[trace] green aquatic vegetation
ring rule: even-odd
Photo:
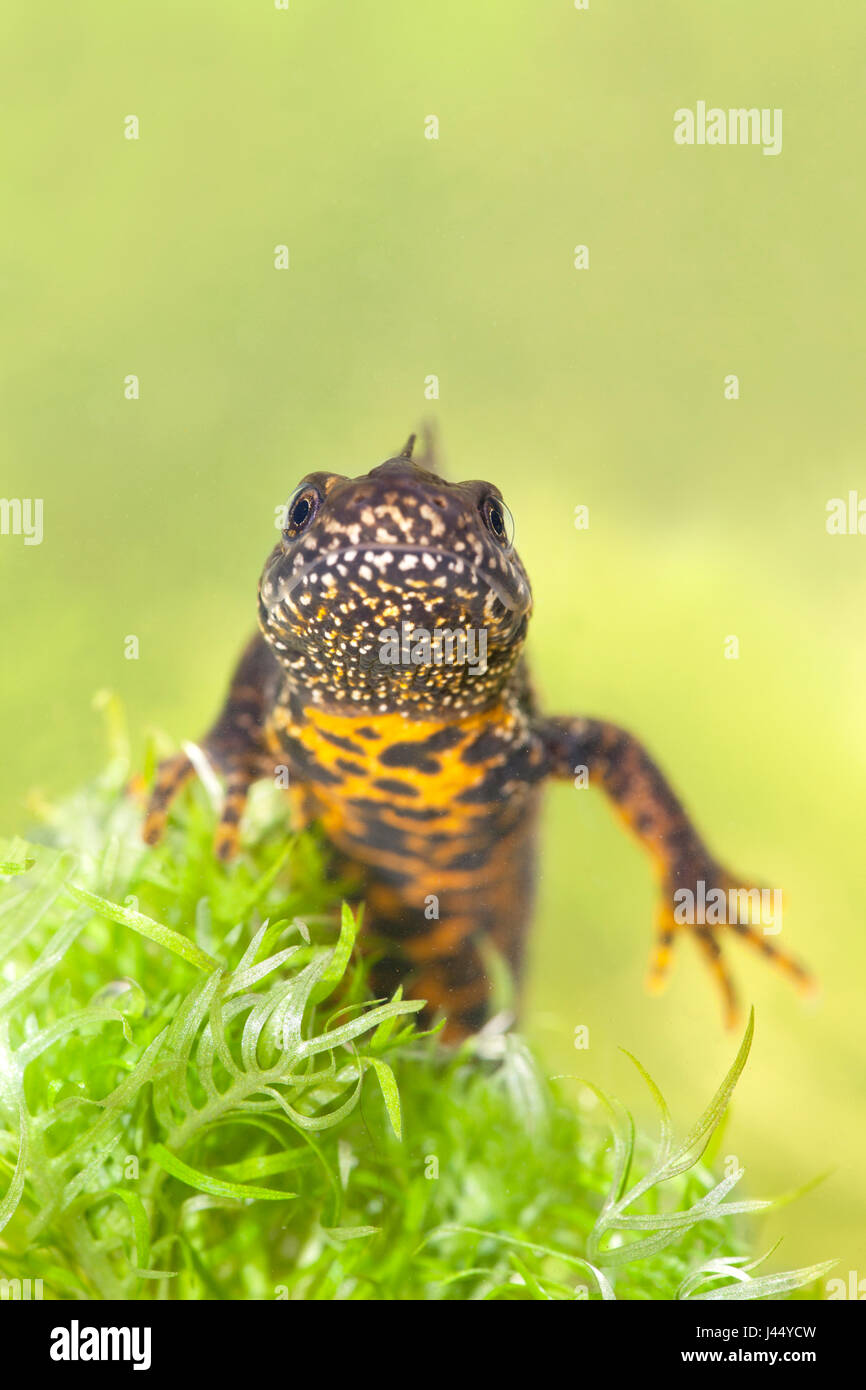
[[[164,845],[148,850],[138,839],[140,809],[127,792],[128,758],[117,710],[112,704],[113,757],[100,779],[62,804],[42,808],[43,825],[26,840],[0,842],[0,1279],[41,1280],[43,1297],[149,1299],[636,1299],[781,1297],[813,1286],[830,1264],[761,1276],[747,1223],[772,1203],[731,1197],[744,1173],[713,1177],[711,1149],[751,1043],[752,1022],[729,1073],[698,1123],[677,1143],[664,1099],[637,1062],[661,1115],[659,1140],[637,1135],[627,1109],[586,1080],[549,1078],[523,1038],[491,1032],[453,1052],[415,1026],[416,1000],[368,998],[366,958],[355,948],[360,916],[343,903],[315,834],[286,835],[283,802],[267,788],[256,789],[241,859],[228,869],[211,855],[214,812],[201,788],[183,800]]]

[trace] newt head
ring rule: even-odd
[[[289,499],[281,539],[266,562],[259,586],[259,624],[276,657],[287,671],[296,671],[315,701],[351,701],[383,710],[409,706],[418,711],[477,708],[496,699],[521,652],[531,606],[530,584],[513,544],[513,522],[497,487],[482,481],[452,483],[411,460],[412,439],[402,453],[355,479],[328,472],[314,472],[305,477]],[[416,635],[426,633],[428,647]]]

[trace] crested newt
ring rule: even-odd
[[[485,942],[493,943],[519,980],[536,877],[536,829],[540,798],[547,778],[571,779],[579,768],[605,795],[651,856],[661,883],[648,985],[656,991],[666,979],[676,937],[689,930],[721,988],[727,1022],[736,1019],[736,992],[721,954],[719,928],[702,919],[685,927],[675,911],[678,889],[736,891],[736,881],[710,853],[659,768],[631,733],[595,718],[546,716],[536,707],[524,651],[532,600],[529,580],[513,544],[513,524],[498,488],[484,481],[450,482],[440,475],[429,443],[423,462],[413,460],[414,435],[401,453],[354,480],[328,471],[309,473],[289,499],[279,542],[265,563],[258,589],[258,631],[241,655],[223,709],[200,745],[227,784],[214,850],[225,861],[237,851],[241,818],[250,784],[285,767],[296,824],[318,822],[338,861],[359,871],[366,906],[365,931],[385,946],[371,973],[376,994],[390,994],[401,982],[410,996],[425,1000],[424,1022],[444,1014],[448,1041],[479,1029],[487,1019],[491,987],[484,961]],[[195,772],[189,757],[181,753],[160,763],[142,832],[149,844],[162,837],[171,800]],[[806,989],[812,984],[808,971],[747,917],[728,926]],[[482,637],[474,650],[454,634]]]

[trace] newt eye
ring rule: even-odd
[[[514,522],[510,512],[503,502],[495,498],[487,497],[481,505],[481,512],[487,528],[496,540],[504,546],[510,546],[513,540],[514,532]]]
[[[309,486],[303,486],[291,497],[286,510],[286,525],[283,533],[293,539],[307,528],[317,512],[322,498],[316,489]]]

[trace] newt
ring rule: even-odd
[[[295,825],[318,822],[339,863],[356,871],[366,901],[364,935],[381,944],[371,979],[376,995],[390,995],[400,983],[410,997],[426,1000],[422,1022],[446,1016],[445,1038],[452,1041],[480,1029],[489,1015],[491,987],[484,956],[491,943],[519,981],[533,903],[539,802],[548,778],[572,779],[580,769],[600,789],[652,859],[660,885],[648,986],[656,992],[666,982],[677,937],[691,933],[721,991],[727,1023],[737,1018],[737,995],[719,943],[725,930],[737,934],[806,990],[813,984],[809,972],[749,917],[721,927],[702,920],[686,925],[676,915],[680,889],[705,894],[741,887],[711,854],[664,775],[636,737],[613,724],[589,717],[549,717],[538,709],[524,655],[533,594],[513,541],[513,524],[498,487],[482,481],[449,482],[440,474],[430,442],[422,460],[413,458],[415,435],[400,453],[356,479],[323,470],[305,476],[285,507],[281,539],[266,560],[258,588],[258,630],[241,655],[221,712],[200,745],[225,782],[225,799],[215,838],[216,856],[228,861],[238,849],[241,819],[250,785],[286,768]],[[160,763],[142,832],[148,844],[161,839],[171,801],[196,772],[186,753]],[[473,662],[454,634],[481,635]]]

